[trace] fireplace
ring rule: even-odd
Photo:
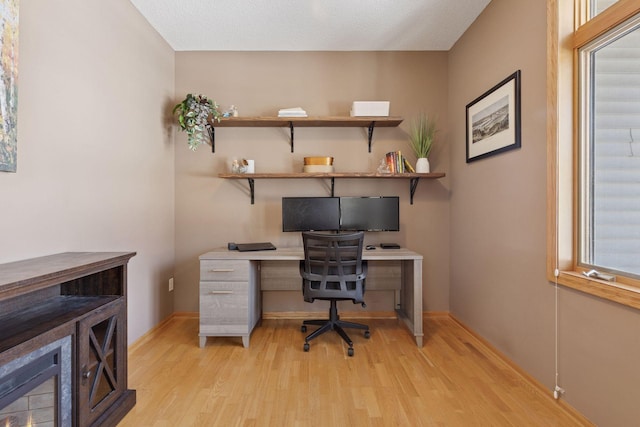
[[[26,260],[0,264],[0,427],[16,426],[59,427],[75,426],[88,427],[115,427],[135,404],[135,391],[127,388],[127,297],[127,262],[135,254],[130,252],[110,253],[77,252],[52,255]]]
[[[21,356],[0,367],[0,427],[67,427],[72,425],[72,405],[71,401],[72,389],[72,352],[71,336],[67,336],[58,340],[42,346],[36,350]]]

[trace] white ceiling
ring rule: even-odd
[[[491,0],[130,0],[175,51],[201,50],[224,51],[368,51],[377,50],[400,51],[431,50],[449,50]]]

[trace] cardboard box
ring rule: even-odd
[[[358,116],[389,116],[390,101],[354,101],[352,105],[351,112],[351,116],[355,117]]]

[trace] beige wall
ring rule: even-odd
[[[440,128],[439,145],[432,158],[432,170],[448,172],[447,117],[447,54],[424,52],[177,52],[176,57],[176,96],[181,97],[190,92],[203,93],[215,99],[224,109],[233,104],[238,107],[240,115],[276,115],[279,108],[301,106],[311,115],[348,115],[353,100],[390,100],[391,114],[406,118],[399,128],[378,128],[374,134],[372,153],[368,153],[364,128],[299,128],[295,130],[295,152],[291,154],[287,130],[276,128],[220,128],[216,130],[216,154],[206,146],[193,153],[188,150],[184,133],[176,137],[176,292],[175,307],[177,311],[198,311],[198,256],[211,248],[226,246],[227,242],[271,241],[277,246],[301,245],[300,233],[281,233],[281,205],[282,196],[328,196],[327,182],[312,180],[256,180],[256,202],[250,205],[247,182],[218,179],[216,174],[227,171],[234,156],[255,159],[257,172],[284,172],[301,171],[304,155],[334,155],[336,171],[375,171],[385,152],[401,149],[408,154],[407,132],[410,120],[420,109],[438,116]],[[400,195],[401,231],[397,233],[369,233],[367,242],[396,241],[425,255],[424,295],[426,311],[448,311],[449,237],[448,178],[436,181],[421,180],[416,192],[414,205],[409,205],[409,181],[336,180],[336,195]],[[301,295],[290,295],[288,309],[300,309]],[[264,311],[281,311],[282,304],[271,305],[267,297]]]
[[[256,181],[256,205],[250,205],[245,182],[219,180],[217,173],[227,170],[233,156],[255,158],[257,171],[299,171],[304,155],[334,155],[338,171],[374,170],[386,150],[406,149],[407,121],[397,128],[375,130],[372,154],[367,153],[363,129],[296,129],[296,153],[290,153],[287,133],[281,129],[218,129],[216,155],[205,147],[194,153],[187,149],[184,133],[174,136],[165,120],[172,104],[189,92],[207,93],[225,106],[237,104],[241,115],[273,115],[281,107],[303,106],[313,115],[345,115],[352,100],[390,99],[392,113],[409,119],[420,109],[439,116],[440,142],[432,158],[432,169],[448,173],[446,179],[419,182],[414,206],[408,204],[408,181],[336,181],[337,195],[400,195],[402,232],[368,235],[369,243],[394,240],[425,254],[424,298],[426,311],[449,311],[552,390],[555,376],[555,291],[545,278],[546,147],[545,142],[545,3],[539,0],[494,0],[450,52],[399,52],[179,53],[175,54],[126,0],[22,0],[21,6],[18,174],[1,173],[0,263],[67,250],[133,250],[139,253],[130,263],[129,340],[133,341],[173,311],[197,311],[198,254],[230,242],[269,240],[280,246],[300,244],[297,234],[280,233],[280,197],[292,195],[328,195],[326,183],[319,181]],[[567,390],[564,399],[599,425],[633,425],[639,417],[637,406],[640,372],[634,368],[640,355],[638,311],[561,288],[558,293],[559,384]],[[469,164],[465,164],[464,106],[516,69],[522,69],[522,149]],[[176,289],[173,301],[165,286],[175,267]],[[292,294],[283,309],[294,307],[299,297]],[[279,302],[270,300],[271,308],[280,309]]]
[[[20,3],[20,36],[18,150],[17,173],[0,173],[0,240],[0,263],[65,251],[138,251],[129,268],[129,342],[133,341],[173,311],[166,283],[172,272],[174,259],[174,157],[171,136],[163,122],[165,106],[173,97],[174,75],[174,53],[140,15],[128,0],[25,0]]]
[[[546,3],[539,0],[494,0],[449,53],[449,124],[451,147],[451,312],[541,382],[553,391],[555,376],[555,288],[545,280],[546,132]],[[635,367],[640,356],[640,342],[637,337],[640,318],[637,311],[566,289],[558,291],[558,337],[559,385],[566,390],[565,400],[598,425],[617,426],[635,425],[640,415],[637,404],[640,373]],[[465,105],[517,69],[522,69],[522,148],[469,164],[465,164]]]

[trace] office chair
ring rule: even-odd
[[[365,289],[365,279],[367,271],[367,265],[362,259],[364,232],[359,232],[348,234],[324,234],[308,232],[303,232],[304,260],[300,264],[300,273],[302,277],[304,301],[313,303],[316,299],[330,301],[329,320],[305,320],[301,328],[302,332],[306,332],[307,325],[316,325],[321,327],[305,337],[304,352],[309,351],[309,341],[328,331],[333,330],[337,332],[349,346],[347,355],[354,356],[353,343],[343,328],[355,328],[364,330],[365,339],[370,337],[369,326],[361,324],[343,321],[339,319],[337,308],[337,301],[344,300],[350,300],[355,304],[361,304],[366,307],[363,297]]]

